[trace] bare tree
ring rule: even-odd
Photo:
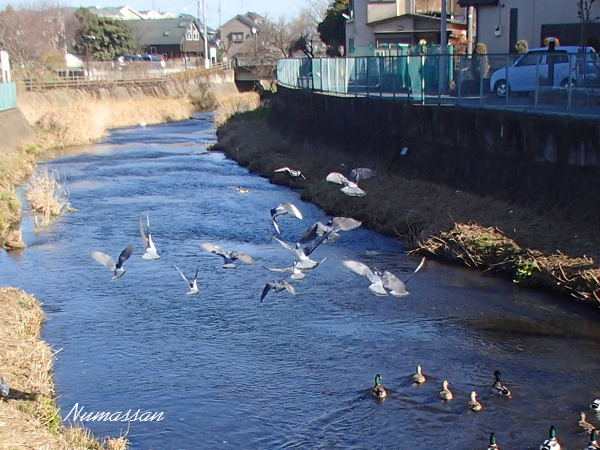
[[[64,29],[64,22],[62,18],[59,5],[52,0],[42,0],[37,3],[22,3],[17,10],[9,5],[0,13],[0,46],[7,50],[14,62],[13,67],[20,69],[22,77],[30,77],[41,74],[50,63],[60,61],[65,44]]]
[[[589,27],[591,23],[600,19],[600,17],[596,17],[592,19],[592,7],[595,1],[596,0],[578,0],[577,5],[577,11],[581,26],[580,43],[581,52],[585,52],[585,48],[588,44]]]

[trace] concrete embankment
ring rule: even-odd
[[[404,140],[400,138],[376,139],[377,146],[360,141],[352,142],[347,136],[360,133],[352,128],[367,127],[379,120],[389,125],[394,120],[386,116],[365,117],[362,124],[357,118],[346,131],[341,112],[336,126],[330,123],[340,110],[325,102],[320,115],[307,103],[304,112],[289,113],[276,102],[267,120],[260,111],[235,117],[219,129],[219,147],[242,165],[269,178],[274,182],[302,189],[302,198],[317,204],[331,215],[350,216],[363,221],[363,225],[376,231],[400,238],[413,251],[448,259],[484,270],[493,270],[505,273],[509,279],[523,286],[538,286],[598,305],[600,301],[600,272],[592,257],[600,254],[595,223],[571,220],[561,215],[542,214],[534,207],[469,192],[441,182],[433,183],[430,176],[417,177],[426,170],[425,161],[418,172],[409,171],[407,177],[396,167],[402,163],[390,155],[395,152],[400,157],[420,152],[419,140],[404,144],[408,147],[407,155],[400,154]],[[367,193],[364,197],[349,197],[340,192],[340,186],[325,182],[328,173],[334,171],[347,174],[355,167],[377,168],[378,176],[359,183]],[[274,174],[273,169],[288,166],[302,171],[308,179],[290,178],[284,174]],[[435,172],[438,162],[431,161],[431,171]],[[365,113],[359,109],[353,109],[355,114]]]

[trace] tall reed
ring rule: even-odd
[[[70,203],[68,200],[69,193],[60,182],[61,181],[57,170],[50,171],[46,168],[38,168],[25,185],[26,195],[31,211],[41,213],[42,217],[42,225],[48,225],[52,219],[60,215],[70,208]]]

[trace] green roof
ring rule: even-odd
[[[175,45],[180,45],[184,40],[186,32],[193,20],[186,18],[178,17],[180,18],[166,19],[144,20],[128,20],[126,23],[132,27],[135,43],[144,46]]]

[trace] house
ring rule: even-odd
[[[580,21],[578,15],[577,1],[537,0],[459,0],[460,7],[475,6],[477,13],[477,41],[485,43],[487,47],[488,53],[510,53],[515,52],[515,44],[520,40],[526,40],[530,48],[543,45],[543,40],[547,37],[557,37],[562,45],[580,45],[581,31]],[[600,23],[595,22],[590,25],[586,44],[593,46],[600,52]],[[600,4],[594,3],[591,10],[591,19],[600,16]]]
[[[158,19],[175,18],[176,16],[169,12],[162,13],[158,11],[152,10],[148,10],[150,11],[139,11],[140,15],[145,19]]]
[[[170,19],[150,20],[131,20],[127,23],[132,27],[133,31],[134,40],[138,48],[149,54],[157,54],[162,55],[168,58],[195,57],[204,56],[204,44],[202,35],[193,17],[189,16]]]
[[[255,39],[266,19],[258,14],[252,12],[248,12],[243,15],[238,15],[228,21],[219,28],[218,34],[225,53],[229,59],[231,59],[247,50],[249,45],[253,45]]]
[[[133,8],[128,6],[110,7],[103,7],[97,6],[95,7],[89,7],[88,10],[93,14],[101,17],[105,17],[113,19],[130,20],[137,20],[146,18],[139,12]]]
[[[439,44],[440,40],[442,0],[394,0],[390,1],[358,0],[350,0],[349,8],[350,13],[346,21],[346,44],[347,54],[358,56],[372,55],[375,49],[389,47],[398,44],[416,44],[423,39],[429,44]],[[447,0],[447,24],[448,38],[461,35],[466,29],[466,20],[465,9],[458,6],[459,0]]]

